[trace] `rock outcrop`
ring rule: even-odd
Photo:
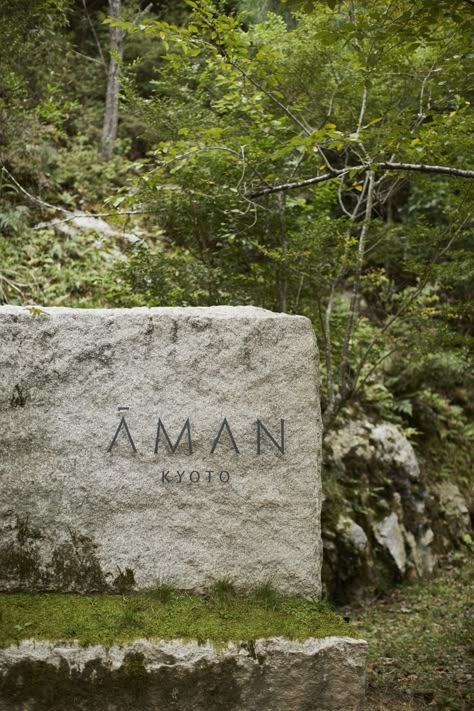
[[[323,508],[323,534],[325,557],[323,577],[328,591],[342,604],[356,597],[382,592],[406,577],[422,576],[431,572],[434,561],[431,545],[433,534],[426,508],[426,492],[414,448],[395,426],[387,423],[375,424],[367,420],[357,420],[328,435],[326,442],[324,477],[326,484],[327,498]]]
[[[326,590],[337,602],[344,604],[385,592],[400,581],[429,575],[433,570],[438,554],[462,548],[465,540],[471,540],[472,531],[469,504],[456,482],[442,476],[442,472],[422,471],[415,449],[399,429],[391,423],[374,423],[367,419],[357,419],[326,435],[323,474],[325,494],[322,529],[324,550],[323,583]]]

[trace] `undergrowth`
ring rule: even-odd
[[[435,579],[402,586],[380,601],[353,612],[352,626],[369,642],[369,675],[367,711],[472,711],[474,707],[474,603],[472,592],[474,585],[474,555],[464,556],[458,553],[453,555]]]

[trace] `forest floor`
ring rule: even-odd
[[[386,597],[362,608],[350,610],[351,623],[369,641],[369,665],[367,711],[474,711],[474,556],[455,554],[443,563],[434,578],[399,587]]]

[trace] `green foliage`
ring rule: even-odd
[[[130,165],[124,156],[130,146],[130,142],[119,138],[115,145],[115,153],[107,163],[100,160],[97,154],[97,148],[86,134],[78,134],[67,146],[61,147],[50,156],[49,169],[54,172],[55,188],[63,206],[73,210],[79,205],[83,208],[99,204],[114,195],[127,180],[130,169]]]
[[[158,40],[166,64],[145,95],[130,74],[125,87],[128,106],[145,121],[147,140],[156,146],[137,167],[140,176],[129,205],[140,205],[157,217],[162,231],[160,250],[147,246],[129,256],[127,267],[119,267],[120,281],[136,300],[142,295],[147,304],[251,303],[307,314],[314,322],[324,350],[328,404],[334,390],[347,399],[359,391],[362,400],[380,405],[384,392],[388,399],[379,411],[405,414],[385,386],[369,382],[376,367],[387,359],[393,384],[397,380],[397,361],[389,353],[426,346],[432,336],[447,344],[439,365],[449,361],[460,376],[467,373],[465,352],[471,338],[459,326],[467,322],[466,295],[472,291],[469,269],[452,279],[460,253],[469,261],[472,252],[465,239],[469,222],[468,191],[451,179],[395,177],[389,173],[376,175],[375,206],[367,236],[366,257],[357,276],[361,225],[353,214],[356,201],[366,198],[363,175],[349,168],[365,160],[426,161],[462,165],[471,144],[469,91],[464,72],[471,60],[466,53],[465,37],[455,23],[469,21],[460,4],[451,12],[443,4],[436,10],[399,1],[388,14],[384,3],[360,3],[354,13],[350,3],[308,4],[290,23],[280,7],[254,3],[240,4],[247,14],[221,13],[211,2],[189,2],[193,14],[184,27],[150,19],[140,28],[121,22],[123,29]],[[328,171],[328,166],[349,169],[341,184],[322,183],[296,194],[253,197],[255,190],[276,183],[297,182]],[[368,303],[353,316],[346,290],[352,290]],[[183,284],[180,279],[185,264],[189,270]]]
[[[5,234],[13,234],[19,232],[21,228],[26,227],[29,214],[29,208],[23,205],[10,206],[5,205],[3,212],[0,212],[0,230]]]
[[[465,534],[463,538],[464,543],[467,545],[471,553],[474,553],[474,541],[472,537],[468,534]]]
[[[454,177],[375,169],[372,211],[366,216],[368,191],[366,166],[389,160],[467,168],[473,146],[470,32],[471,10],[467,2],[360,2],[249,0],[222,3],[205,0],[155,4],[138,22],[134,2],[125,2],[119,26],[126,32],[119,135],[111,162],[103,163],[97,153],[103,116],[108,34],[106,2],[88,5],[37,0],[3,8],[0,42],[11,49],[0,60],[1,157],[5,165],[0,184],[0,299],[5,302],[96,306],[250,304],[307,315],[314,324],[322,356],[324,409],[334,415],[350,401],[372,414],[398,422],[409,431],[432,426],[422,413],[433,412],[433,426],[444,428],[442,417],[425,393],[432,393],[449,401],[454,422],[470,416],[472,331],[474,295],[471,225],[472,183]],[[14,180],[39,199],[69,209],[144,214],[130,218],[140,225],[142,239],[135,245],[78,231],[66,237],[34,226],[51,215],[43,204],[28,198]],[[316,177],[320,182],[269,194],[257,194],[275,184],[299,184]],[[347,171],[335,179],[331,170]]]
[[[208,265],[183,248],[173,250],[153,249],[144,244],[130,249],[127,258],[116,263],[111,276],[108,281],[108,290],[107,297],[110,303],[120,306],[130,306],[146,304],[148,306],[199,306],[213,304],[216,300],[220,303],[231,303],[236,294],[228,295],[227,286],[229,276],[215,267]],[[211,292],[219,295],[215,300],[209,297]]]
[[[2,3],[0,29],[0,90],[0,158],[2,162],[11,161],[26,171],[33,155],[36,158],[55,129],[55,125],[62,122],[69,107],[67,103],[61,107],[59,95],[60,74],[56,69],[57,65],[55,55],[65,48],[60,30],[64,25],[66,1],[62,0],[19,0],[17,3]],[[50,66],[49,72],[44,71],[45,64]]]
[[[151,589],[147,591],[147,595],[152,599],[157,599],[160,603],[165,604],[171,601],[174,596],[175,592],[174,588],[170,585],[166,583],[160,583]]]
[[[104,301],[106,288],[102,275],[114,253],[115,249],[113,242],[98,238],[96,233],[83,234],[79,232],[75,235],[58,237],[53,230],[41,229],[34,231],[28,229],[22,230],[20,225],[19,230],[3,236],[0,232],[0,303],[37,303],[45,305],[91,306],[98,305]]]
[[[255,593],[255,598],[267,609],[272,609],[274,610],[278,608],[279,603],[281,603],[282,596],[275,589],[271,582],[266,582],[258,587]]]
[[[209,590],[209,596],[219,601],[229,601],[236,596],[237,592],[235,586],[235,585],[231,579],[227,577],[214,581]]]

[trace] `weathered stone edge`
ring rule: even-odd
[[[92,318],[103,316],[121,316],[134,315],[165,316],[228,319],[289,319],[311,323],[310,319],[305,316],[273,311],[254,306],[234,306],[220,305],[205,307],[150,307],[112,308],[96,308],[92,309],[65,307],[48,307],[40,305],[29,306],[7,305],[0,305],[0,315],[14,316],[35,317],[43,315],[55,316],[68,315],[79,315]]]
[[[92,659],[101,661],[112,669],[120,667],[130,653],[143,655],[145,666],[150,671],[164,664],[168,667],[172,656],[176,665],[185,665],[204,660],[209,662],[228,657],[259,657],[277,655],[293,655],[314,656],[321,652],[338,651],[344,654],[350,650],[362,653],[362,658],[366,657],[368,644],[365,640],[348,637],[329,636],[322,638],[308,638],[302,641],[288,639],[284,637],[260,638],[253,641],[234,641],[220,644],[209,641],[203,642],[175,639],[154,641],[140,638],[132,643],[114,644],[109,647],[101,644],[84,646],[76,642],[71,643],[53,642],[31,639],[21,641],[18,645],[0,646],[0,674],[6,668],[23,660],[40,661],[59,665],[63,659],[73,668],[79,671]]]
[[[176,639],[156,641],[142,640],[122,645],[84,647],[78,644],[63,645],[31,640],[0,650],[0,708],[5,711],[21,711],[28,707],[38,711],[99,709],[103,711],[125,711],[137,707],[145,711],[169,711],[172,707],[184,711],[210,711],[225,708],[234,711],[356,711],[362,711],[365,696],[367,664],[367,643],[363,640],[333,636],[319,639],[309,638],[303,641],[294,641],[279,637],[227,643],[220,648],[211,643],[185,642]]]

